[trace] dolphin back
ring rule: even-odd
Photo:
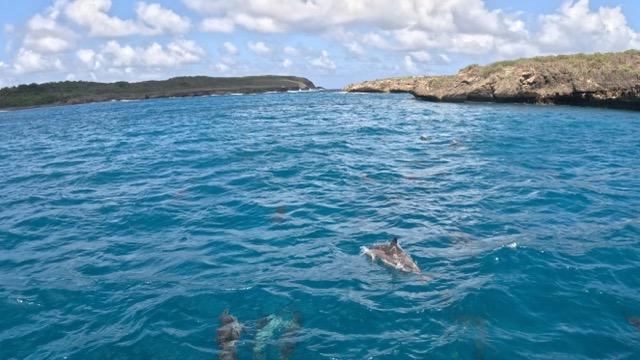
[[[400,270],[410,272],[421,272],[420,268],[416,264],[408,253],[407,253],[398,245],[396,236],[388,243],[374,245],[368,248],[364,246],[361,247],[362,254],[370,257],[374,260],[378,259],[388,265]]]
[[[216,336],[215,338],[220,351],[218,355],[218,359],[223,360],[231,360],[236,359],[237,354],[235,342],[239,339],[242,330],[242,326],[235,317],[229,314],[228,309],[225,309],[219,318],[220,324],[216,331]]]

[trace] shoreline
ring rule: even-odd
[[[225,78],[215,78],[202,76],[194,77],[181,77],[160,81],[148,81],[136,83],[119,82],[113,83],[97,83],[80,81],[22,85],[16,87],[0,89],[0,110],[17,110],[44,107],[82,104],[100,102],[131,100],[140,100],[156,98],[185,97],[236,94],[252,94],[257,93],[299,91],[323,89],[315,86],[309,79],[291,76],[264,75],[260,76]]]

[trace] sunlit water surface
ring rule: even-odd
[[[640,188],[640,112],[562,107],[427,103],[402,94],[355,94],[315,92],[115,102],[0,112],[0,359],[215,359],[219,354],[215,338],[219,314],[226,308],[245,326],[236,346],[239,359],[451,359],[640,359]],[[389,241],[394,235],[422,269],[422,274],[403,273],[360,255],[360,246]],[[281,319],[265,326],[265,316]]]

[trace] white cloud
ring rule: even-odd
[[[47,16],[36,14],[29,19],[26,25],[26,33],[23,42],[23,47],[30,50],[41,53],[56,53],[68,50],[74,47],[77,40],[77,37],[72,30],[58,23],[51,15]]]
[[[542,30],[537,37],[537,42],[543,51],[548,52],[581,51],[607,51],[622,50],[640,46],[640,36],[626,25],[626,19],[619,6],[611,8],[601,7],[596,11],[589,11],[589,0],[582,0],[574,1],[570,0],[564,2],[557,13],[539,16]]]
[[[199,61],[201,57],[205,54],[205,51],[193,41],[189,40],[180,40],[176,40],[166,45],[167,50],[162,52],[167,58],[171,59],[167,65],[174,65],[186,63],[193,63]]]
[[[145,66],[166,67],[198,62],[204,54],[204,50],[198,46],[195,42],[186,40],[177,40],[168,44],[164,47],[158,43],[154,42],[145,48],[141,47],[133,47],[129,45],[123,46],[116,41],[111,39],[102,49],[100,53],[97,57],[98,61],[105,64],[110,67],[125,68]]]
[[[62,63],[59,58],[52,56],[47,56],[29,49],[21,48],[18,53],[14,61],[13,68],[14,72],[19,75],[36,72],[52,70],[59,70],[63,69]]]
[[[112,4],[112,0],[73,0],[64,7],[65,15],[72,21],[79,25],[90,28],[89,35],[103,37],[121,37],[139,34],[146,35],[154,35],[166,33],[178,34],[185,33],[191,28],[190,20],[186,17],[180,16],[171,10],[163,7],[159,4],[142,2],[138,3],[135,10],[137,16],[137,20],[123,19],[108,15]]]
[[[403,61],[403,65],[405,70],[411,73],[424,72],[425,70],[425,66],[440,65],[445,65],[451,62],[445,54],[441,54],[434,56],[425,51],[414,51],[404,56]]]
[[[229,6],[225,6],[225,2],[221,1],[217,1],[189,0],[182,0],[183,3],[193,10],[199,13],[207,13],[212,14],[221,11]]]
[[[358,57],[359,58],[363,58],[366,54],[364,50],[361,45],[358,42],[354,41],[352,42],[344,43],[343,45],[348,52],[354,56]]]
[[[495,44],[495,37],[487,34],[460,34],[451,38],[451,49],[453,52],[473,55],[487,53],[492,49],[496,49]]]
[[[222,62],[218,62],[217,64],[216,62],[215,68],[219,71],[224,73],[229,71],[230,70],[230,66]]]
[[[284,51],[287,55],[293,56],[297,56],[299,55],[299,51],[295,48],[291,46],[285,46]]]
[[[9,82],[8,83],[10,72],[11,74],[10,66],[3,61],[0,61],[0,89],[6,86],[8,86]]]
[[[535,23],[526,24],[521,17],[522,13],[505,10],[490,10],[483,0],[458,0],[436,1],[412,0],[325,0],[321,1],[307,0],[251,0],[242,2],[215,0],[182,0],[186,6],[206,16],[213,16],[214,21],[208,27],[213,31],[225,31],[230,32],[239,27],[258,32],[275,33],[300,33],[323,37],[335,44],[340,44],[345,53],[361,62],[384,61],[379,51],[388,52],[402,56],[409,54],[413,62],[424,62],[416,52],[458,54],[505,58],[506,57],[535,55],[540,53],[540,46],[529,29],[537,27]],[[450,63],[439,57],[430,60],[432,64]],[[285,48],[285,54],[289,56],[300,56],[289,52]],[[204,21],[201,27],[207,28]],[[321,62],[319,57],[315,63]]]
[[[148,25],[158,33],[163,33],[165,30],[171,33],[186,33],[190,27],[190,21],[188,18],[179,16],[171,10],[164,8],[158,4],[149,4],[142,2],[137,5],[136,12],[140,20]]]
[[[70,49],[74,45],[63,39],[52,36],[44,36],[36,37],[30,34],[25,37],[23,45],[28,48],[37,51],[41,53],[55,53]]]
[[[444,44],[450,45],[450,38],[446,35],[442,33],[431,33],[414,29],[401,29],[393,32],[393,42],[398,49],[405,51],[420,51],[426,49],[430,49],[442,47],[445,47]],[[388,48],[391,46],[382,46],[377,46],[380,48]]]
[[[136,50],[132,47],[128,45],[123,47],[116,40],[111,40],[104,46],[99,56],[101,60],[106,63],[110,66],[119,67],[123,67],[130,66],[139,62],[139,56],[140,50]]]
[[[245,14],[240,14],[234,17],[234,22],[244,27],[249,30],[261,32],[266,33],[272,33],[283,32],[286,28],[276,20],[272,18],[268,17],[256,17]]]
[[[540,33],[531,33],[528,28],[537,28],[537,24],[524,24],[521,13],[489,9],[483,0],[459,0],[437,1],[411,0],[270,0],[227,1],[217,0],[182,0],[182,3],[204,18],[198,25],[199,31],[232,33],[238,28],[264,33],[305,33],[314,36],[322,36],[340,44],[346,53],[360,60],[369,60],[373,50],[410,55],[413,62],[423,62],[418,52],[476,55],[486,55],[492,57],[506,57],[563,51],[597,51],[614,50],[640,46],[640,36],[628,27],[620,7],[601,7],[595,11],[589,11],[589,0],[566,0],[555,14],[539,16]],[[91,35],[112,37],[139,34],[148,35],[162,33],[186,33],[191,27],[190,20],[156,3],[139,2],[136,7],[137,18],[133,20],[122,19],[110,15],[112,0],[57,0],[57,8],[64,9],[67,16],[77,24],[88,27]],[[32,44],[44,50],[48,46],[50,51],[69,45],[59,36],[55,39],[43,39],[40,45]],[[261,55],[272,52],[264,43],[246,44],[254,52]],[[296,56],[294,48],[285,48],[285,55]],[[321,57],[314,59],[317,65],[323,61]]]
[[[67,5],[69,0],[55,0],[54,4],[51,6],[47,8],[46,12],[48,16],[55,20],[58,19],[59,15],[64,11],[64,9]]]
[[[271,50],[263,43],[265,42],[253,42],[249,41],[248,43],[247,41],[247,47],[253,52],[259,55],[264,55],[270,52]]]
[[[112,17],[107,14],[111,6],[111,0],[75,0],[68,5],[65,9],[65,13],[67,17],[79,25],[90,27],[90,35],[95,36],[104,36],[111,37],[132,35],[140,32],[141,30],[137,24],[131,20],[123,20],[116,17]]]
[[[237,48],[233,43],[229,42],[224,42],[223,45],[224,51],[228,54],[233,55],[238,53],[238,49]]]
[[[503,37],[508,36],[526,36],[523,22],[514,15],[499,10],[489,11],[482,0],[427,1],[419,0],[330,0],[316,1],[284,0],[261,1],[257,0],[243,2],[212,0],[182,0],[189,7],[202,13],[230,19],[236,24],[253,31],[272,32],[300,31],[317,34],[327,33],[333,29],[344,27],[359,27],[363,29],[377,29],[379,35],[388,32],[411,29],[427,33],[477,33]],[[351,47],[355,48],[352,42]]]
[[[200,27],[201,31],[216,32],[229,33],[233,32],[234,28],[234,23],[232,19],[226,18],[206,18],[201,22]]]
[[[24,29],[24,35],[21,46],[16,51],[11,66],[8,65],[4,66],[8,72],[18,75],[23,75],[36,72],[62,70],[64,66],[58,54],[62,53],[75,47],[78,37],[71,29],[59,23],[57,18],[59,14],[58,8],[64,3],[60,0],[55,2],[53,6],[49,7],[41,14],[35,14],[28,20]],[[13,36],[18,32],[15,26],[11,25],[5,25],[5,31]]]
[[[408,55],[406,55],[403,62],[406,70],[410,72],[413,72],[417,70],[416,64],[413,61],[412,57]]]
[[[529,41],[524,40],[518,41],[511,41],[503,39],[496,39],[494,45],[496,49],[495,54],[502,58],[514,58],[529,57],[536,56],[541,54],[540,50],[533,39]]]
[[[416,52],[411,52],[411,57],[421,62],[428,62],[432,61],[432,57],[428,52],[424,51],[414,51]]]
[[[352,0],[348,1],[338,0],[309,1],[291,0],[281,0],[263,1],[257,0],[241,2],[233,1],[191,0],[183,0],[183,3],[192,9],[202,13],[219,16],[221,14],[232,15],[236,23],[249,29],[262,32],[303,31],[313,32],[324,31],[328,28],[356,22],[363,23],[367,22],[384,28],[396,26],[406,26],[406,18],[414,13],[414,2],[421,2],[417,0]]]
[[[248,0],[244,1],[202,0],[180,0],[193,11],[184,16],[171,9],[171,1],[137,0],[133,2],[118,2],[119,8],[113,9],[114,0],[48,0],[51,5],[22,24],[3,23],[5,42],[2,50],[8,55],[0,66],[2,81],[24,81],[29,73],[52,70],[59,77],[61,68],[83,79],[94,73],[100,77],[111,74],[110,78],[143,75],[149,77],[162,73],[184,71],[178,66],[200,62],[206,69],[234,75],[305,66],[314,73],[330,79],[334,69],[344,80],[347,73],[354,77],[400,75],[406,71],[453,71],[470,63],[562,52],[614,51],[640,47],[640,33],[631,28],[623,14],[624,6],[590,6],[589,0],[563,0],[556,11],[546,14],[496,10],[484,0]],[[194,29],[198,32],[213,32],[209,38],[218,54],[218,59],[204,61],[205,51],[194,42],[183,38]],[[263,37],[261,41],[246,42],[245,36]],[[519,3],[512,3],[508,9],[529,8]],[[250,52],[238,49],[243,43]],[[264,57],[256,61],[253,52]],[[41,73],[33,78],[44,79]],[[130,36],[126,41],[117,37]]]
[[[83,49],[76,51],[76,56],[86,65],[88,69],[94,70],[99,68],[100,64],[96,57],[96,54],[94,50],[90,49]]]
[[[218,60],[214,66],[213,66],[215,70],[222,73],[226,75],[230,75],[231,74],[237,69],[238,65],[236,59],[230,56],[224,56]]]
[[[327,51],[322,51],[320,57],[314,58],[309,61],[309,64],[316,68],[318,68],[322,70],[331,70],[336,69],[336,66],[333,60],[330,59]]]

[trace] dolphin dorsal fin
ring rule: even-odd
[[[394,237],[390,242],[390,246],[392,247],[397,246],[397,237]]]

